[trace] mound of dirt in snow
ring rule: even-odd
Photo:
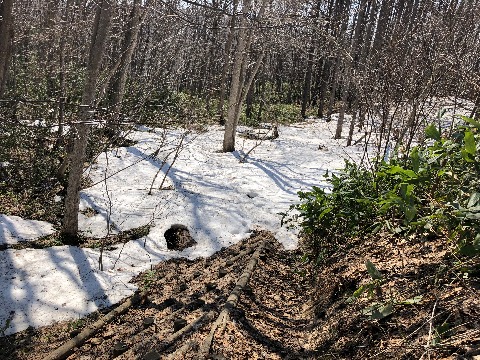
[[[173,224],[164,234],[166,241],[168,250],[174,250],[181,251],[196,244],[196,242],[191,235],[187,227],[183,225],[179,224]]]

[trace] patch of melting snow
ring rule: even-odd
[[[122,231],[150,224],[151,230],[147,236],[115,247],[103,254],[103,272],[98,269],[99,250],[64,246],[38,250],[7,250],[0,252],[0,329],[9,323],[5,333],[9,334],[23,330],[30,326],[39,327],[57,321],[77,318],[102,307],[116,303],[135,292],[135,287],[128,282],[134,276],[159,262],[175,257],[206,257],[249,236],[254,229],[271,230],[286,249],[297,247],[297,233],[280,226],[280,213],[299,200],[296,192],[307,190],[314,186],[327,186],[323,177],[325,171],[333,171],[344,167],[343,157],[354,161],[361,158],[362,150],[357,147],[344,147],[345,140],[333,140],[336,122],[310,121],[301,126],[279,127],[280,137],[273,141],[265,141],[253,150],[242,164],[239,160],[257,144],[256,140],[237,138],[237,152],[219,153],[224,133],[218,126],[212,126],[208,132],[188,134],[183,148],[160,189],[164,177],[174,155],[167,156],[182,134],[181,129],[167,132],[167,147],[158,151],[154,157],[145,155],[155,153],[162,141],[163,132],[141,127],[129,137],[137,143],[133,146],[112,150],[98,158],[98,162],[88,169],[88,174],[95,185],[82,191],[79,218],[80,228],[85,234],[100,238],[107,234],[107,219],[111,220],[110,227]],[[0,242],[9,243],[48,234],[54,231],[52,225],[2,215],[0,226]],[[183,224],[196,244],[189,247],[169,250],[164,236],[172,224]],[[319,142],[327,147],[323,152],[318,150]]]
[[[20,242],[34,240],[40,237],[51,234],[56,231],[51,224],[43,221],[29,220],[16,216],[9,216],[0,214],[0,245],[12,245]]]

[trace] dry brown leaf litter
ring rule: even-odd
[[[216,334],[211,351],[213,359],[418,359],[471,359],[480,354],[480,288],[478,277],[464,278],[459,263],[443,240],[415,240],[403,241],[387,236],[361,243],[352,244],[349,250],[330,258],[325,265],[315,272],[310,269],[304,277],[298,273],[301,251],[286,251],[281,249],[269,233],[261,232],[206,259],[189,260],[177,259],[158,264],[153,271],[139,275],[134,281],[142,288],[150,289],[148,299],[107,325],[73,353],[68,359],[111,359],[113,346],[121,341],[129,347],[149,339],[154,335],[165,338],[172,333],[174,319],[182,318],[191,323],[203,312],[213,310],[218,313],[241,273],[251,254],[245,255],[229,266],[224,263],[246,248],[254,248],[262,238],[268,237],[273,244],[262,258],[247,288],[222,331]],[[48,327],[26,331],[0,339],[0,359],[40,359],[103,314],[98,312],[84,319],[56,324]],[[371,280],[365,269],[365,260],[371,260],[386,279],[371,297],[364,295],[352,302],[348,299],[357,288]],[[402,302],[416,296],[422,296],[421,303],[408,305],[396,304],[391,315],[379,320],[371,320],[360,311],[375,302],[397,301]],[[210,322],[176,342],[163,354],[163,358],[191,340],[200,345],[210,330]],[[141,351],[140,358],[159,344],[159,340],[149,342]],[[181,359],[194,359],[197,351],[195,346],[181,355]],[[439,337],[436,332],[440,325],[448,322],[450,329]],[[156,325],[145,328],[142,320],[153,316]],[[478,266],[478,259],[471,259],[469,266]],[[221,269],[228,270],[224,276],[218,276]]]

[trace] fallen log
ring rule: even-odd
[[[43,359],[48,360],[59,360],[67,358],[72,352],[74,348],[82,345],[101,328],[113,320],[117,316],[124,313],[132,306],[139,303],[147,296],[147,291],[140,292],[142,293],[137,292],[123,303],[114,309],[91,325],[86,328],[73,338],[49,354]]]
[[[207,359],[216,332],[219,327],[224,328],[228,320],[230,311],[235,307],[243,290],[248,283],[259,260],[260,256],[266,245],[267,240],[263,240],[260,244],[248,263],[238,280],[235,287],[230,294],[219,315],[213,324],[208,336],[204,341],[199,350],[197,359],[202,360]]]
[[[222,267],[226,267],[230,265],[227,263],[234,263],[239,259],[246,255],[248,255],[255,251],[251,248],[248,248],[240,252],[236,255],[232,257],[227,260],[222,262],[220,266]]]
[[[205,321],[209,321],[213,319],[215,315],[214,311],[207,312],[209,313],[204,313],[189,324],[178,331],[163,339],[156,335],[150,337],[136,344],[131,348],[127,351],[114,359],[120,360],[124,360],[141,359],[137,355],[139,350],[143,349],[153,342],[157,339],[162,343],[156,346],[155,350],[160,353],[164,351],[170,347],[174,342],[189,332],[200,326],[201,323]]]

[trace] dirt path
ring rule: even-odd
[[[139,304],[130,308],[126,313],[115,318],[112,322],[101,329],[81,346],[75,349],[68,359],[111,359],[116,355],[120,358],[193,359],[210,331],[213,321],[223,308],[226,301],[257,247],[263,240],[267,241],[266,249],[262,252],[249,283],[240,297],[236,307],[231,309],[228,322],[216,332],[209,354],[218,359],[301,359],[314,358],[314,353],[305,349],[303,341],[307,336],[310,320],[301,314],[302,305],[308,301],[307,280],[293,271],[295,259],[299,257],[299,253],[283,250],[268,232],[261,232],[206,259],[189,260],[177,259],[158,264],[153,270],[143,273],[134,280],[142,290],[148,290],[148,296]],[[103,315],[96,313],[84,319],[24,332],[8,337],[10,341],[4,343],[0,352],[0,359],[44,359],[47,354],[60,346]],[[198,326],[177,339],[168,343],[175,331],[199,318],[204,313],[214,317],[201,321]],[[173,353],[182,348],[182,352]]]
[[[300,265],[301,251],[284,251],[270,233],[260,232],[249,238],[206,259],[189,260],[175,259],[161,263],[133,280],[146,295],[136,304],[101,328],[83,344],[73,348],[69,359],[116,359],[120,360],[141,359],[202,359],[201,355],[205,348],[209,359],[266,359],[480,359],[480,257],[459,260],[444,239],[400,239],[389,236],[353,242],[330,257],[314,273]],[[40,329],[33,329],[0,339],[0,360],[43,359],[107,314],[112,308],[79,320],[61,323]],[[245,286],[237,300],[230,304],[224,321],[216,321],[232,293],[236,293],[243,279]],[[366,260],[375,264],[382,278],[373,282],[365,267]],[[391,306],[388,311],[374,316],[364,311],[375,304]],[[360,288],[371,289],[356,296]],[[260,244],[266,244],[263,251],[258,251]],[[205,343],[212,333],[212,343]]]

